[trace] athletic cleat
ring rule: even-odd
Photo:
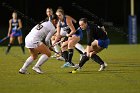
[[[62,65],[61,68],[71,67],[73,65],[68,62],[67,61],[64,65],[63,63],[63,67]]]
[[[75,66],[75,65],[72,61],[70,64],[72,65],[70,67],[74,68]]]
[[[100,65],[100,69],[97,71],[102,71],[107,67],[107,63],[104,62],[104,64]]]
[[[77,71],[81,71],[81,69],[83,68],[79,67],[78,66]]]
[[[108,63],[104,62],[104,65],[107,66],[107,64]]]
[[[61,56],[59,57],[56,58],[56,59],[61,61],[65,61],[65,59]]]
[[[36,72],[40,74],[42,74],[43,73],[39,67],[33,67],[32,69]]]
[[[21,74],[31,74],[27,72],[27,70],[20,69],[19,72]]]
[[[75,68],[79,68],[79,64],[75,64],[74,66]]]

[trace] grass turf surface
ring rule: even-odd
[[[88,61],[84,66],[81,72],[79,72],[75,74],[67,73],[72,70],[74,69],[72,68],[67,68],[63,69],[59,67],[65,62],[51,58],[42,66],[42,70],[46,73],[42,74],[38,74],[34,72],[31,68],[35,63],[35,62],[28,68],[28,72],[30,72],[30,74],[26,75],[19,74],[18,71],[21,67],[29,55],[28,51],[26,49],[26,53],[24,56],[22,53],[20,47],[13,47],[8,55],[4,54],[6,47],[0,47],[0,93],[53,93],[140,93],[140,45],[110,45],[108,49],[104,50],[100,53],[99,54],[103,60],[107,62],[108,66],[105,71],[101,72],[96,71],[99,69],[99,65],[91,60]],[[79,62],[79,55],[77,51],[76,50],[74,54],[73,60],[74,64]]]

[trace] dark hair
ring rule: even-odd
[[[52,18],[51,20],[55,20],[54,19],[58,20],[58,17],[54,14],[53,13]]]
[[[84,21],[82,22],[86,23],[88,22],[87,18],[82,18],[78,21]]]

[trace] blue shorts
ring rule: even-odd
[[[12,34],[13,32],[12,37],[15,37],[22,36],[22,32],[23,31],[19,30],[14,31],[16,30],[12,30]]]
[[[99,39],[98,41],[98,45],[103,48],[107,48],[110,43],[110,39],[103,40]]]
[[[83,38],[83,33],[81,29],[78,29],[74,35],[76,35],[78,37],[79,35],[81,41]]]

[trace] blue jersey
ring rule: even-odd
[[[60,28],[64,28],[62,29],[68,33],[70,33],[70,29],[68,25],[67,24],[66,20],[66,16],[64,16],[64,24],[60,23],[62,22],[60,20],[59,23]]]
[[[60,26],[59,24],[60,28],[63,28],[65,32],[66,31],[68,33],[70,33],[70,29],[67,24],[66,20],[66,16],[64,16],[64,24],[62,25],[63,24],[59,21]],[[83,37],[83,33],[81,28],[78,28],[74,34],[74,35],[79,36],[80,36],[80,41]],[[73,25],[74,23],[72,19]]]
[[[18,26],[19,28],[19,23],[17,19],[14,23],[14,21],[13,18],[11,23],[12,29],[12,33],[15,33],[12,35],[13,37],[22,36],[22,34],[21,29],[17,30]]]

